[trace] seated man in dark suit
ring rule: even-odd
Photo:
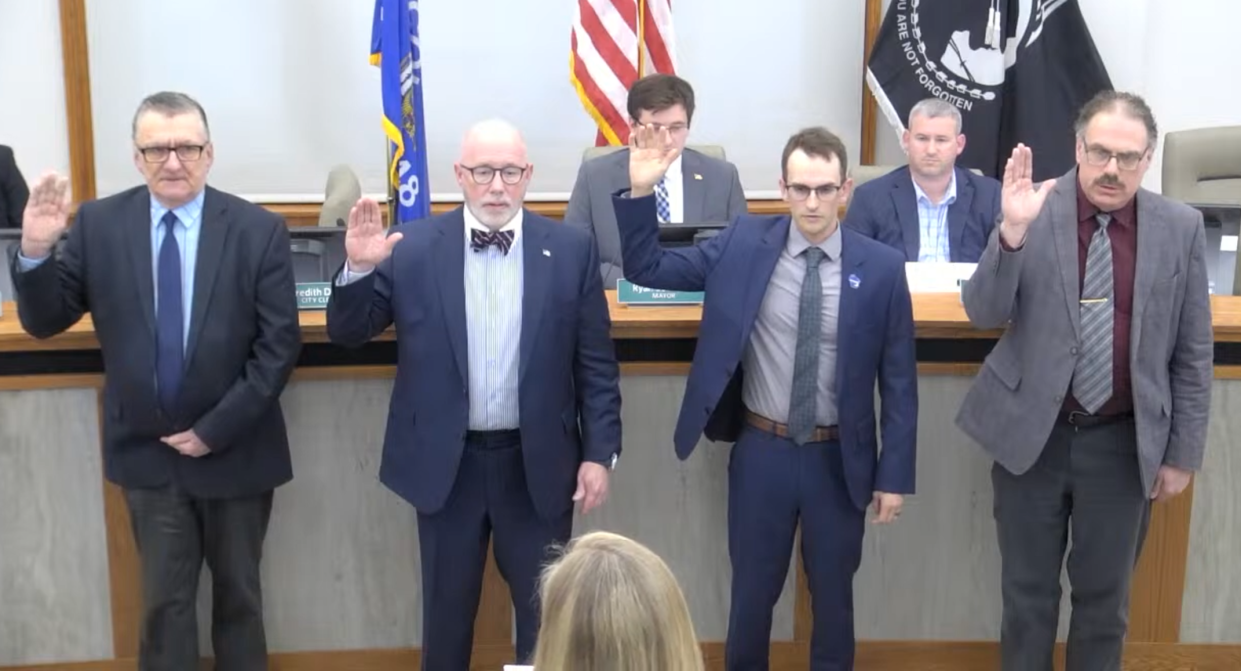
[[[629,90],[627,104],[631,127],[647,125],[668,129],[681,154],[657,187],[658,215],[662,223],[729,222],[746,212],[746,201],[735,165],[685,147],[695,107],[693,89],[687,81],[673,75],[653,74],[639,79]],[[563,221],[591,233],[598,247],[604,289],[614,289],[618,278],[623,276],[621,243],[611,197],[616,191],[629,188],[629,149],[625,149],[584,162],[581,166]]]
[[[0,228],[20,228],[23,214],[28,198],[28,187],[16,163],[12,147],[0,145]]]
[[[956,107],[937,99],[927,99],[916,104],[910,112],[909,125],[902,138],[902,144],[908,156],[908,165],[857,187],[844,219],[843,225],[904,252],[908,262],[977,262],[984,250],[1000,210],[1000,185],[996,179],[977,175],[954,164],[956,159],[964,149],[966,138],[961,132],[962,117]]]
[[[161,92],[145,98],[133,118],[133,160],[147,184],[80,205],[70,230],[67,180],[49,172],[35,184],[12,265],[19,317],[24,330],[40,339],[62,333],[90,311],[107,375],[101,403],[105,477],[123,489],[141,565],[142,619],[137,669],[184,671],[199,666],[198,581],[205,560],[213,582],[212,640],[216,669],[256,671],[268,668],[259,565],[275,489],[293,478],[289,442],[279,398],[297,360],[301,344],[289,234],[282,218],[265,209],[206,185],[214,154],[206,114],[198,103],[183,93]],[[69,228],[62,252],[54,248]]]

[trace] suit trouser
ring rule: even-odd
[[[196,612],[199,578],[204,559],[210,571],[212,579],[212,639],[216,668],[225,671],[266,670],[267,658],[260,575],[262,548],[270,516],[274,492],[244,498],[206,499],[191,497],[174,486],[156,489],[125,489],[125,496],[140,560],[143,595],[143,610],[139,657],[140,671],[196,671],[199,661],[198,630]]]
[[[848,496],[839,441],[821,442],[799,446],[788,440],[746,425],[733,448],[729,466],[728,523],[732,580],[731,601],[725,664],[727,671],[764,671],[768,669],[773,610],[787,578],[799,521],[801,528],[802,555],[812,601],[813,621],[810,667],[812,671],[845,671],[853,668],[854,640],[852,585],[861,560],[865,515]]]
[[[1140,477],[1133,419],[1079,429],[1058,420],[1037,463],[1027,472],[1017,477],[997,464],[993,467],[994,509],[1000,551],[1003,610],[1001,640],[1003,671],[1052,671],[1061,597],[1061,570],[1068,541],[1073,540],[1067,563],[1072,609],[1067,642],[1066,671],[1119,671],[1127,626],[1130,582],[1149,523],[1150,501]]]
[[[515,431],[469,432],[454,486],[443,509],[431,515],[418,513],[423,592],[423,629],[422,668],[429,671],[465,671],[469,670],[474,624],[480,598],[489,535],[494,535],[493,547],[498,569],[509,586],[516,617],[516,660],[527,663],[532,658],[539,626],[538,585],[541,570],[556,546],[567,544],[571,533],[573,508],[553,519],[544,519],[536,512],[527,486],[519,432]]]

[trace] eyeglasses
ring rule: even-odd
[[[472,167],[462,166],[463,169],[469,172],[474,182],[480,185],[490,185],[498,172],[504,184],[514,185],[520,182],[529,166],[507,166],[500,168],[496,168],[489,166],[480,166]]]
[[[829,183],[815,187],[799,184],[788,184],[786,188],[788,193],[794,201],[803,201],[807,199],[813,191],[819,200],[824,200],[834,197],[839,191],[841,187],[838,185]]]
[[[676,122],[671,124],[666,125],[658,123],[652,123],[648,124],[651,128],[657,132],[666,129],[670,135],[676,135],[681,134],[687,131],[689,127],[687,123]]]
[[[205,145],[181,145],[174,147],[161,146],[153,147],[142,147],[138,149],[147,163],[160,163],[165,162],[174,150],[180,161],[195,161],[201,158]]]
[[[1086,149],[1086,162],[1093,166],[1107,166],[1114,157],[1120,169],[1128,171],[1136,169],[1141,161],[1146,155],[1146,151],[1138,152],[1132,152],[1114,153],[1104,148],[1097,146],[1091,146]]]

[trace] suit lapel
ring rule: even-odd
[[[702,177],[702,161],[699,155],[691,151],[684,151],[682,157],[683,213],[684,222],[695,223],[703,221],[705,211],[706,185],[703,179],[698,179],[694,176]]]
[[[189,334],[186,351],[185,361],[187,366],[192,359],[206,317],[216,280],[223,257],[223,251],[231,220],[228,214],[226,205],[214,190],[206,189],[201,217],[193,290],[193,299]]]
[[[545,222],[527,211],[523,215],[522,249],[523,259],[523,284],[521,330],[520,337],[519,382],[524,379],[534,345],[537,339],[539,329],[544,320],[543,313],[546,296],[549,290],[553,259],[550,255],[543,254],[543,250],[548,250],[547,241],[548,232]]]
[[[950,253],[950,260],[956,261],[963,242],[963,235],[967,219],[971,210],[974,191],[972,181],[959,170],[955,174],[957,191],[956,199],[948,208],[947,221],[949,229]]]
[[[1145,303],[1149,299],[1156,276],[1156,269],[1164,265],[1159,263],[1160,250],[1168,248],[1164,240],[1166,228],[1152,223],[1159,220],[1158,204],[1143,191],[1138,190],[1136,206],[1136,218],[1137,248],[1134,272],[1134,286],[1130,338],[1131,342],[1130,351],[1132,356],[1139,352],[1140,330],[1139,326],[1142,322]]]
[[[863,290],[867,287],[862,269],[865,259],[859,248],[853,244],[853,236],[841,229],[842,240],[840,296],[839,300],[836,339],[837,345],[836,388],[838,398],[843,398],[844,381],[847,377],[845,371],[851,355],[852,340],[851,336],[858,326],[858,313]],[[852,285],[851,278],[857,278],[857,288]]]
[[[439,225],[439,239],[436,243],[434,256],[436,265],[435,277],[437,282],[451,349],[464,383],[468,383],[467,336],[464,280],[465,226],[462,209],[458,208],[450,216],[446,216]]]
[[[892,197],[905,248],[907,262],[915,262],[919,259],[920,239],[920,228],[916,200],[916,196],[908,170],[904,172],[895,182],[892,192]]]
[[[750,274],[745,286],[747,287],[743,306],[741,327],[742,344],[748,341],[755,320],[776,265],[786,244],[791,220],[786,214],[777,220],[770,227],[753,250],[753,255],[748,263]]]
[[[1067,306],[1076,337],[1080,337],[1080,299],[1078,260],[1078,242],[1077,238],[1078,222],[1076,202],[1076,167],[1067,174],[1057,180],[1055,187],[1044,206],[1050,208],[1048,223],[1052,229],[1052,234],[1057,263],[1060,269],[1063,288]]]
[[[154,309],[154,269],[152,247],[152,237],[151,204],[149,191],[141,188],[126,207],[125,225],[128,229],[125,244],[129,256],[128,263],[133,274],[141,309],[148,330],[153,337],[155,332]]]

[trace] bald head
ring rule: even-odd
[[[475,123],[466,133],[462,142],[460,159],[455,167],[458,182],[462,189],[467,208],[485,226],[495,229],[501,228],[511,220],[521,208],[533,168],[528,162],[525,143],[519,130],[507,121],[494,119]]]
[[[520,132],[513,124],[501,119],[491,119],[476,123],[467,130],[462,142],[461,159],[464,164],[472,164],[475,154],[498,151],[506,152],[519,159],[518,164],[526,164],[526,145]]]

